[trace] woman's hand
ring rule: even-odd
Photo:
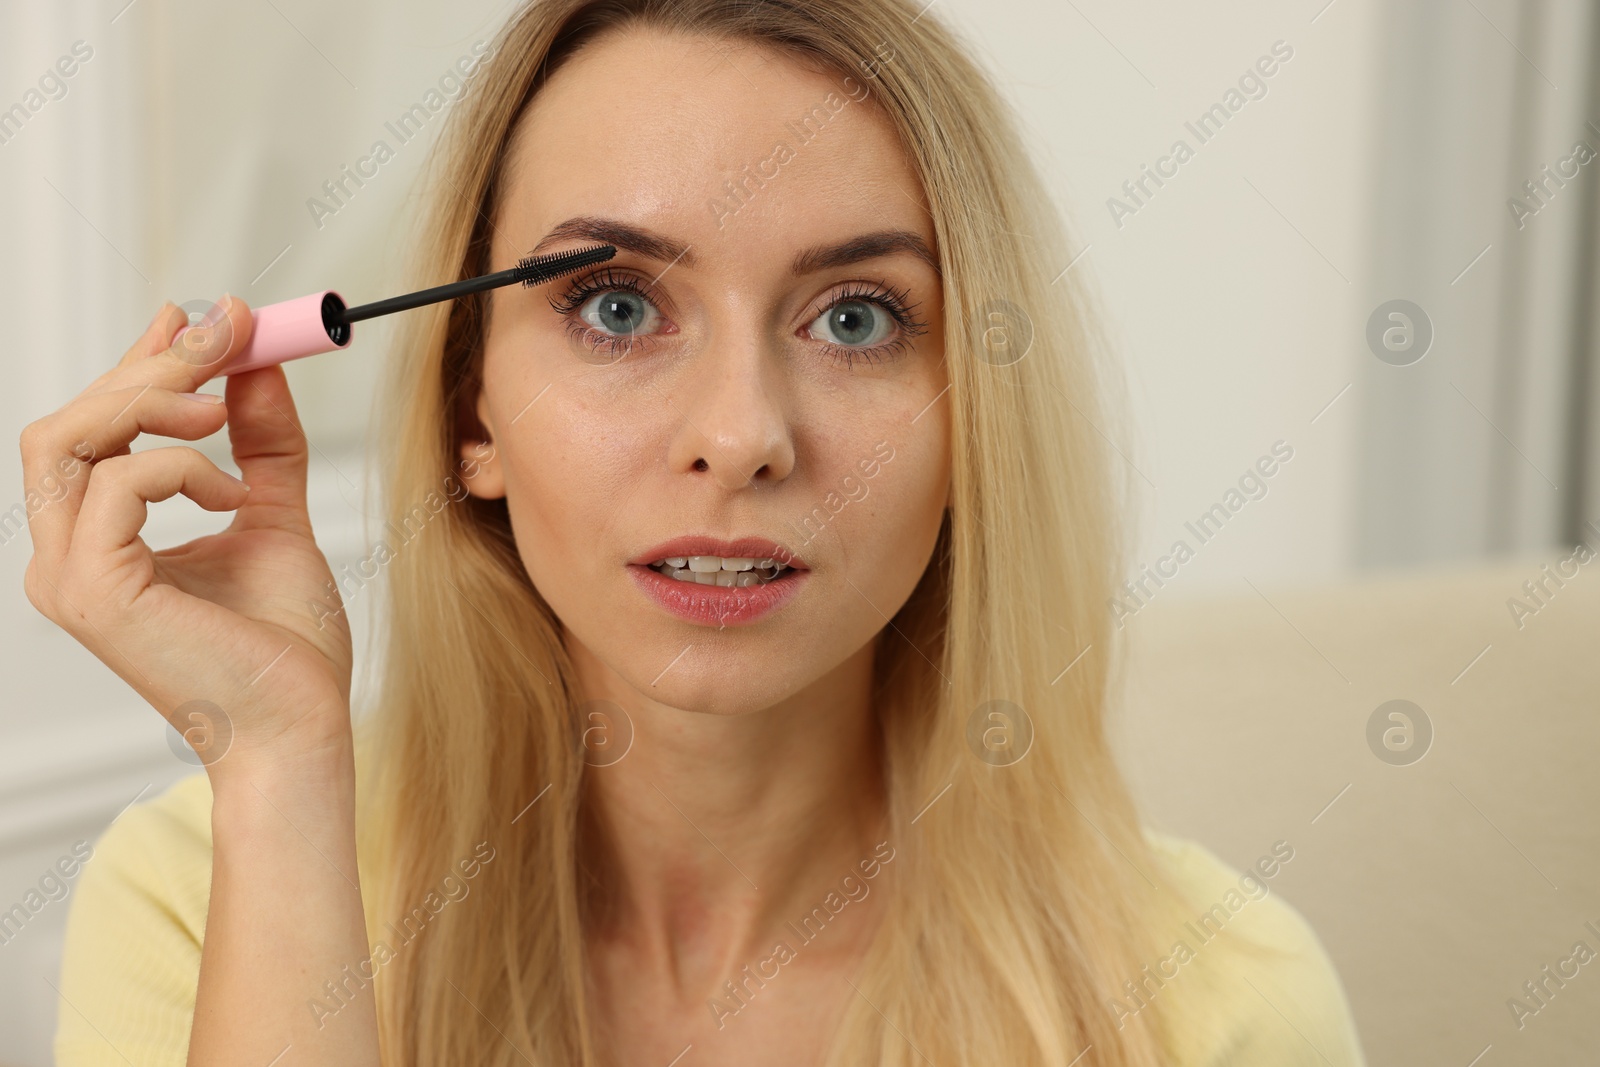
[[[208,379],[248,341],[253,319],[243,300],[229,298],[198,327],[173,340],[187,318],[169,302],[119,362],[58,411],[27,425],[20,439],[33,551],[23,582],[30,602],[112,668],[196,747],[216,787],[225,779],[293,767],[300,759],[348,752],[351,639],[329,566],[314,540],[306,504],[308,449],[282,369],[279,365],[228,377],[223,404],[184,397]],[[180,493],[208,511],[235,511],[227,530],[153,552],[140,536],[148,504]],[[194,441],[214,433],[226,423],[242,483],[224,472],[196,449],[176,445],[131,452],[128,445],[141,432]]]
[[[228,377],[224,405],[185,398],[248,341],[252,323],[248,307],[234,298],[175,341],[186,317],[168,303],[121,361],[63,408],[25,428],[21,443],[33,554],[24,577],[29,600],[112,668],[190,740],[206,765],[212,789],[212,874],[209,906],[188,1049],[189,1064],[261,1066],[293,1046],[298,1064],[378,1064],[375,1006],[365,990],[325,1030],[305,1007],[342,968],[368,955],[354,831],[355,778],[349,707],[352,643],[329,569],[313,538],[306,505],[307,445],[280,365]],[[150,503],[180,493],[210,511],[235,511],[227,530],[154,552],[140,537]],[[141,432],[196,441],[226,424],[243,482],[233,479],[194,448],[173,445],[131,453],[129,443]]]

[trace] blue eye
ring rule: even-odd
[[[818,338],[842,345],[869,347],[881,344],[889,336],[894,324],[892,317],[883,309],[870,302],[857,299],[847,299],[834,305],[810,324],[813,330],[823,330],[834,334]]]
[[[606,333],[629,337],[638,334],[651,332],[660,321],[660,313],[648,299],[631,290],[613,289],[598,293],[586,301],[576,312],[582,320]]]
[[[563,295],[549,300],[551,308],[569,321],[568,334],[585,345],[601,364],[618,361],[630,352],[638,339],[656,330],[661,323],[661,313],[636,279],[606,268],[596,273],[576,279]]]
[[[872,285],[852,281],[841,291],[833,294],[833,303],[808,326],[808,333],[823,343],[830,355],[850,368],[858,359],[875,364],[885,362],[903,355],[911,346],[911,339],[926,332],[929,326],[914,315],[909,292],[880,282]],[[890,337],[898,329],[898,336]]]

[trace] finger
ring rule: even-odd
[[[229,357],[247,345],[253,330],[254,319],[248,306],[241,300],[226,293],[223,298],[210,308],[200,322],[174,336],[164,354],[171,354],[208,372],[208,377],[221,369]]]
[[[225,394],[229,412],[228,427],[233,456],[244,480],[251,486],[250,496],[234,519],[230,529],[274,527],[310,533],[310,523],[307,508],[308,444],[288,385],[284,367],[277,364],[229,376]]]
[[[164,500],[181,493],[209,512],[239,508],[248,494],[247,487],[218,468],[205,454],[186,446],[171,446],[138,452],[101,462],[93,468],[78,520],[73,529],[68,564],[85,564],[90,574],[100,571],[95,563],[133,543],[148,517],[148,502]]]
[[[90,391],[99,392],[148,384],[180,393],[193,391],[216,374],[230,357],[248,345],[253,326],[253,319],[248,305],[241,299],[228,295],[206,316],[203,325],[183,330],[186,320],[177,322],[176,330],[181,332],[161,340],[163,347],[146,355],[136,356],[140,346],[130,350],[130,356],[101,379]],[[160,326],[170,326],[174,320],[168,317]]]
[[[128,349],[117,365],[124,366],[153,354],[169,346],[178,330],[188,323],[186,312],[168,300],[152,319],[144,334]]]
[[[27,519],[34,550],[50,575],[64,558],[83,498],[89,464],[129,453],[129,443],[142,432],[195,441],[219,430],[228,416],[219,396],[215,402],[198,401],[148,385],[82,396],[26,429],[22,451]]]

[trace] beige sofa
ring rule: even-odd
[[[1335,588],[1237,581],[1238,593],[1194,597],[1171,585],[1125,624],[1125,704],[1113,727],[1122,758],[1152,826],[1200,840],[1238,868],[1283,838],[1297,851],[1274,885],[1314,926],[1343,978],[1370,1063],[1489,1067],[1600,1063],[1600,956],[1585,963],[1576,942],[1600,954],[1600,558],[1580,559],[1558,549],[1539,557],[1475,568],[1385,574]],[[1412,729],[1386,711],[1368,733],[1375,710],[1395,698],[1416,704]],[[1423,752],[1423,715],[1433,733]]]

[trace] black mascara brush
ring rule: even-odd
[[[615,256],[615,246],[603,245],[574,251],[523,258],[514,268],[349,308],[337,292],[330,290],[252,309],[253,329],[249,342],[218,371],[219,377],[347,347],[352,342],[352,323],[517,283],[531,287]]]

